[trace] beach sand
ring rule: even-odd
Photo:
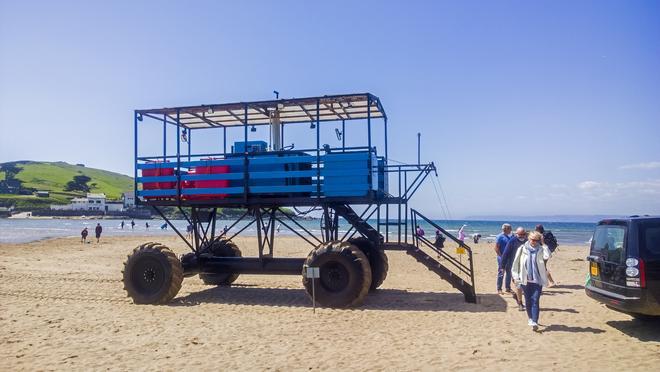
[[[125,257],[136,245],[154,238],[105,238],[101,244],[81,245],[77,239],[56,239],[16,245],[0,245],[0,370],[118,370],[139,369],[162,370],[304,370],[437,370],[441,369],[496,370],[530,368],[545,370],[654,370],[660,364],[660,322],[641,322],[606,308],[584,294],[587,247],[562,247],[549,263],[559,287],[546,289],[541,299],[541,333],[534,333],[527,324],[526,313],[518,311],[512,298],[495,293],[496,264],[491,244],[473,245],[479,305],[465,303],[461,294],[403,252],[388,252],[390,272],[381,289],[368,295],[362,307],[348,310],[322,308],[313,313],[310,301],[302,287],[300,276],[241,276],[232,288],[205,287],[197,276],[185,279],[181,290],[171,304],[163,306],[134,305],[124,292],[120,274]],[[283,238],[276,241],[276,255],[305,257],[311,248],[300,239]],[[242,238],[235,240],[246,256],[256,254],[256,238]],[[174,237],[160,240],[178,253],[185,253],[184,245]]]

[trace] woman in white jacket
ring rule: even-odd
[[[539,303],[542,290],[542,287],[548,284],[547,272],[545,267],[544,260],[548,260],[551,254],[547,246],[541,244],[542,236],[539,232],[534,231],[529,234],[528,240],[525,244],[520,246],[516,252],[512,267],[512,277],[515,282],[521,285],[523,289],[528,317],[528,325],[532,326],[534,330],[537,330],[540,307]]]

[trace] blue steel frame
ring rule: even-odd
[[[248,126],[265,125],[270,123],[250,123],[248,114],[249,108],[260,102],[242,103],[243,113],[242,125],[229,126],[221,125],[223,132],[223,153],[193,154],[191,143],[193,128],[185,128],[187,135],[187,161],[182,162],[181,146],[182,112],[187,112],[191,107],[175,107],[176,119],[163,112],[162,118],[149,110],[134,110],[134,187],[136,204],[150,205],[160,213],[159,206],[177,206],[191,223],[196,223],[192,215],[189,219],[182,208],[191,206],[193,210],[212,209],[214,214],[217,207],[256,209],[259,220],[263,208],[278,208],[286,206],[300,206],[323,207],[331,228],[338,229],[330,223],[337,217],[328,215],[328,204],[335,203],[365,205],[366,209],[361,217],[369,218],[377,212],[377,231],[385,230],[385,242],[389,239],[389,226],[397,226],[397,243],[408,242],[408,200],[421,184],[429,173],[436,171],[433,164],[388,165],[388,120],[379,98],[367,93],[366,100],[367,147],[346,147],[346,120],[355,120],[349,117],[341,118],[342,132],[341,148],[321,149],[320,128],[321,122],[338,120],[321,120],[321,100],[330,96],[310,97],[316,100],[316,112],[313,116],[303,108],[316,127],[316,149],[295,150],[308,155],[293,158],[280,158],[279,162],[290,163],[311,159],[315,166],[315,170],[303,171],[269,172],[270,175],[291,178],[292,174],[306,177],[315,172],[316,182],[309,185],[275,187],[250,186],[248,181],[257,179],[262,176],[250,171],[250,165],[264,161],[256,154],[243,153],[241,157],[227,153],[227,129],[243,127],[243,139],[246,150],[248,142]],[[321,152],[332,153],[339,151],[347,156],[351,153],[358,154],[367,150],[367,169],[368,191],[366,195],[355,195],[331,197],[323,195],[322,180],[329,176],[322,173],[323,157]],[[139,124],[144,117],[163,122],[163,156],[139,156],[138,146]],[[231,174],[185,175],[182,169],[200,165],[237,165],[242,163],[243,177]],[[391,195],[385,190],[374,190],[373,168],[378,164],[372,164],[374,158],[383,162],[382,172],[385,178],[394,173],[398,178],[398,195]],[[384,124],[384,157],[377,157],[376,148],[372,146],[372,105],[375,101]],[[162,159],[163,163],[176,157],[175,176],[139,177],[138,169],[158,168],[157,164],[139,164],[151,160]],[[243,180],[243,186],[211,189],[193,189],[182,191],[183,182],[194,180],[198,181],[221,180]],[[175,195],[159,190],[150,191],[139,190],[138,184],[149,182],[176,182]],[[167,155],[167,124],[176,126],[176,155]],[[243,195],[238,198],[193,199],[187,196],[209,193],[235,195]],[[398,205],[395,221],[390,219],[389,204]],[[222,160],[214,161],[192,160],[221,155]],[[267,193],[285,193],[276,195],[255,195],[255,190],[262,189]],[[352,227],[342,238],[350,238],[358,231]],[[417,174],[412,183],[408,184],[408,176],[411,172]],[[282,124],[281,139],[284,144],[284,128],[292,123]],[[192,249],[197,251],[197,227],[195,233],[195,248],[188,242]],[[326,237],[337,236],[337,232],[325,232]],[[385,207],[384,223],[381,214],[381,206]],[[376,206],[367,216],[370,206]],[[294,102],[284,99],[275,102]],[[310,123],[307,119],[297,123]],[[142,200],[142,196],[152,198]],[[266,154],[277,154],[271,151]],[[236,119],[240,117],[232,113]]]

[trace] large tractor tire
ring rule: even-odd
[[[202,254],[209,254],[218,257],[242,257],[242,254],[240,250],[234,243],[229,240],[223,239],[217,239],[210,242],[210,244],[206,247],[202,248]],[[235,282],[239,276],[239,274],[224,273],[200,273],[199,276],[202,281],[207,285],[228,286]]]
[[[371,285],[371,269],[366,255],[356,246],[347,242],[332,241],[321,245],[309,254],[303,267],[303,284],[310,297],[312,297],[314,288],[316,302],[323,306],[330,307],[352,307],[360,305],[368,292]],[[320,272],[320,278],[316,279],[306,278],[306,267],[318,267]]]
[[[370,289],[372,291],[378,288],[383,283],[387,276],[389,267],[388,258],[383,250],[377,249],[374,243],[363,237],[349,239],[349,242],[358,247],[367,257],[371,268],[372,278]]]
[[[165,304],[172,300],[181,288],[183,277],[183,270],[180,261],[170,249],[158,243],[149,242],[141,245],[134,249],[132,254],[128,255],[127,259],[124,264],[123,277],[124,288],[135,304]]]

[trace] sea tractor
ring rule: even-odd
[[[206,284],[212,286],[231,286],[241,274],[301,275],[304,288],[320,305],[328,307],[358,307],[370,291],[375,290],[385,281],[389,268],[386,250],[404,251],[464,294],[466,302],[476,302],[471,248],[437,224],[408,206],[408,202],[429,175],[437,175],[434,163],[401,164],[388,158],[388,120],[381,99],[369,93],[351,94],[139,110],[134,111],[134,169],[136,204],[152,207],[191,250],[179,257],[163,244],[149,242],[136,247],[124,263],[123,280],[125,289],[135,304],[166,304],[178,294],[184,277],[198,276]],[[311,246],[307,257],[293,258],[275,256],[276,226],[289,230]],[[251,226],[256,226],[258,256],[246,258],[232,240]],[[429,237],[416,234],[414,229],[419,224],[439,230],[456,243],[455,249],[439,249]],[[283,145],[292,126],[303,126],[312,140],[308,148]],[[223,228],[216,226],[220,208],[230,208],[241,211],[233,223]],[[186,237],[164,211],[179,211],[193,230]],[[320,230],[309,229],[293,211],[302,211],[320,218]],[[215,151],[195,152],[196,139],[216,139]],[[326,133],[334,127],[337,139],[333,144],[321,144],[322,125]],[[358,135],[360,146],[346,146],[346,125]],[[268,126],[268,138],[254,138],[259,126]],[[141,137],[142,127],[151,126],[148,136]],[[228,137],[237,139],[227,150]],[[176,134],[176,147],[172,143],[174,130]]]

